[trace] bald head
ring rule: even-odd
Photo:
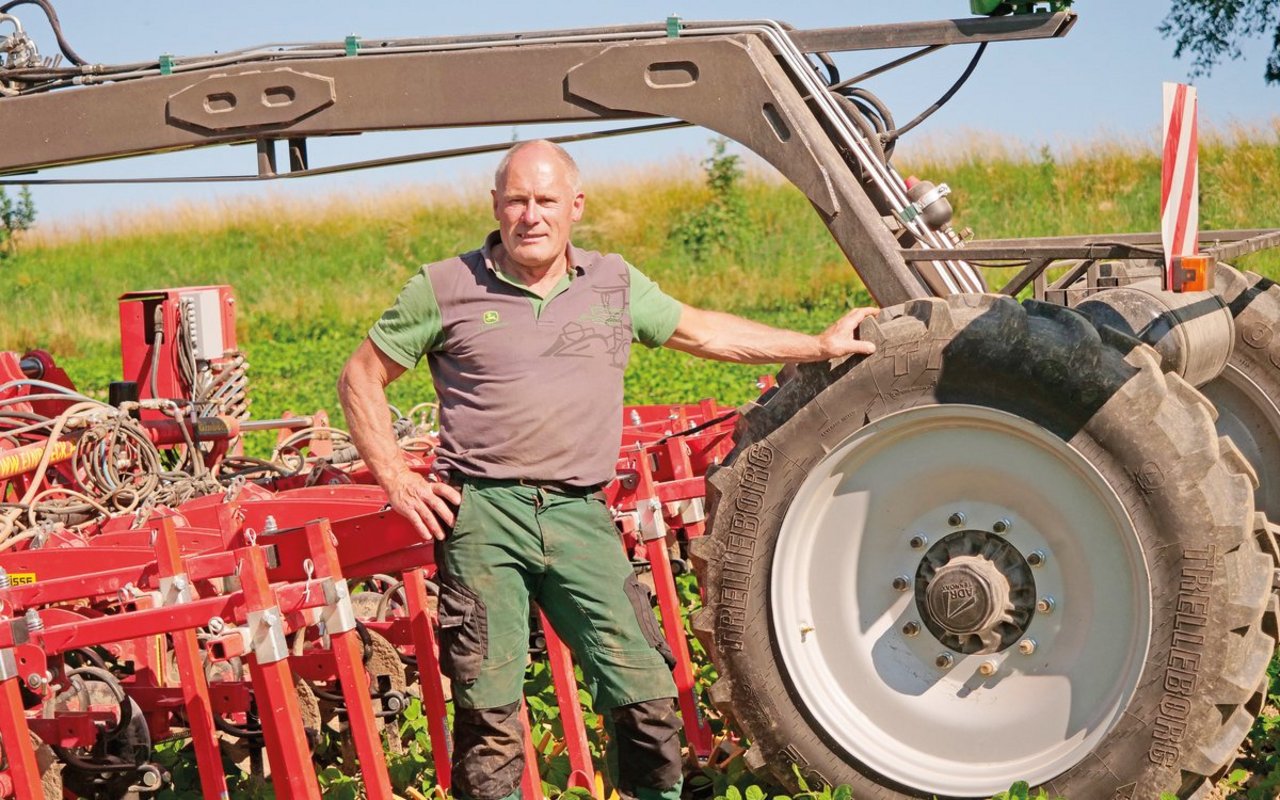
[[[554,143],[544,139],[524,142],[515,145],[507,151],[496,169],[494,179],[494,188],[501,192],[513,163],[518,160],[523,161],[546,160],[556,166],[567,180],[575,193],[580,190],[580,173],[576,163],[566,150]]]

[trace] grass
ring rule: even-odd
[[[85,388],[101,390],[119,371],[115,298],[126,290],[226,282],[234,284],[240,300],[239,339],[251,362],[256,417],[336,407],[333,385],[339,366],[402,283],[422,264],[473,247],[493,224],[480,186],[468,191],[405,188],[381,196],[325,199],[302,205],[269,196],[241,205],[190,206],[111,218],[72,229],[35,230],[16,257],[0,263],[7,289],[6,313],[0,319],[0,350],[42,347],[53,352]],[[619,176],[589,188],[588,214],[576,237],[582,246],[621,251],[680,300],[816,331],[851,303],[869,303],[868,295],[805,198],[792,187],[756,170],[740,183],[746,210],[733,247],[696,262],[668,234],[685,210],[705,205],[711,197],[695,170],[667,174]],[[901,170],[951,184],[958,223],[984,238],[1152,230],[1157,226],[1158,158],[1135,143],[1101,143],[1053,156],[1047,151],[968,151],[944,156],[926,151],[899,153]],[[1280,226],[1280,198],[1271,188],[1280,176],[1280,129],[1231,130],[1206,137],[1201,149],[1203,228]],[[755,369],[702,364],[677,354],[636,350],[626,385],[629,402],[671,402],[712,395],[737,403],[753,395]],[[432,394],[426,374],[413,374],[393,388],[393,401],[409,405]],[[1242,265],[1273,276],[1280,274],[1280,256],[1260,253]]]
[[[493,225],[481,186],[467,193],[419,186],[372,197],[326,199],[303,205],[270,197],[237,206],[191,206],[112,218],[72,228],[38,228],[24,239],[18,255],[0,262],[7,304],[0,318],[0,350],[49,349],[85,391],[105,397],[106,384],[120,375],[115,300],[125,290],[231,282],[239,296],[238,340],[250,360],[255,417],[337,408],[333,385],[342,363],[401,284],[423,264],[474,247]],[[762,171],[750,171],[738,186],[745,210],[727,245],[696,261],[671,234],[682,218],[712,200],[696,169],[654,175],[620,175],[590,187],[587,217],[574,238],[583,247],[621,251],[675,296],[692,304],[737,312],[765,322],[811,331],[820,330],[849,305],[870,303],[868,294],[801,193]],[[941,154],[925,149],[898,154],[900,170],[950,184],[959,227],[972,228],[980,238],[1146,231],[1158,228],[1159,159],[1153,148],[1135,142],[1096,143],[1060,150],[994,147],[975,137],[966,150]],[[1279,124],[1264,128],[1227,130],[1204,136],[1201,147],[1202,229],[1280,227],[1280,128]],[[713,396],[725,403],[741,403],[756,394],[755,377],[766,368],[703,363],[671,351],[636,348],[625,382],[629,403],[680,402]],[[1266,717],[1254,730],[1249,771],[1263,776],[1276,767],[1270,743],[1278,717]],[[391,401],[405,408],[433,395],[425,369],[392,385]],[[1243,267],[1280,278],[1280,253],[1261,253],[1238,262]]]

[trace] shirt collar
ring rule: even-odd
[[[572,277],[582,276],[594,263],[588,252],[577,247],[570,242],[567,248],[569,267],[568,274]],[[494,230],[487,235],[481,249],[481,253],[487,268],[496,275],[501,275],[496,261],[493,257],[493,249],[502,242],[499,230]]]

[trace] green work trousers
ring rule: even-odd
[[[665,645],[646,592],[638,583],[601,492],[566,492],[514,482],[468,478],[463,481],[461,502],[453,530],[437,550],[440,578],[441,663],[451,680],[455,706],[469,719],[479,710],[504,708],[521,700],[529,643],[530,601],[536,602],[575,656],[598,713],[609,716],[612,709],[676,695],[669,667],[657,648]],[[680,783],[669,789],[642,792],[647,797],[679,797]],[[457,730],[455,738],[462,742],[465,733]]]

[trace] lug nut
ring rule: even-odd
[[[953,512],[948,519],[949,524],[953,527],[959,527],[965,524],[966,518],[965,514],[962,512]]]
[[[1043,614],[1049,614],[1054,611],[1056,604],[1055,599],[1049,595],[1038,600],[1036,604],[1037,611]]]
[[[1031,655],[1036,651],[1037,645],[1034,639],[1027,638],[1020,641],[1018,645],[1018,649],[1021,654],[1027,656]]]
[[[935,665],[940,669],[946,670],[951,668],[954,663],[954,657],[948,653],[942,653],[937,656],[935,660]]]
[[[1011,522],[1006,517],[993,522],[993,531],[998,534],[1003,534],[1007,532],[1011,526]]]
[[[1027,554],[1026,560],[1029,565],[1033,567],[1040,567],[1045,563],[1046,557],[1045,552],[1037,550]]]
[[[910,539],[909,544],[912,549],[923,549],[928,543],[928,537],[923,534],[916,534]]]
[[[901,592],[907,591],[910,586],[910,579],[904,575],[898,575],[892,581],[893,588]]]
[[[982,676],[987,677],[994,675],[997,670],[997,663],[991,660],[988,660],[981,663],[978,668],[978,671]]]
[[[909,621],[902,626],[902,633],[908,637],[914,637],[918,635],[920,629],[919,624],[913,621]]]

